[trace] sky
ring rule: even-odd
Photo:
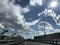
[[[25,38],[26,39],[34,39],[34,36],[41,36],[45,34],[45,33],[48,34],[56,33],[60,32],[60,5],[59,7],[60,3],[60,0],[57,0],[58,3],[56,4],[58,5],[52,8],[50,7],[49,9],[50,3],[53,1],[51,0],[0,0],[0,33],[3,32],[3,31],[5,24],[7,28],[5,29],[8,29],[8,32],[4,34],[12,36],[11,35],[14,33],[16,33],[16,35],[19,35]]]

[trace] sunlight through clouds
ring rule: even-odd
[[[26,39],[28,39],[29,38],[30,39],[30,38],[33,39],[34,38],[34,36],[41,36],[41,35],[44,35],[44,32],[43,29],[45,28],[46,31],[46,34],[51,34],[56,32],[60,32],[60,30],[59,29],[54,29],[55,27],[53,27],[54,26],[54,24],[52,26],[51,23],[53,23],[54,20],[55,25],[60,26],[60,15],[58,15],[55,13],[55,11],[53,11],[53,9],[50,8],[46,8],[44,7],[44,10],[41,13],[38,12],[40,11],[40,6],[42,7],[42,6],[44,2],[43,2],[44,0],[29,0],[29,4],[26,7],[22,7],[20,4],[16,4],[14,3],[15,2],[15,0],[0,0],[0,28],[4,29],[5,24],[8,28],[7,28],[10,31],[10,33],[8,32],[8,35],[11,35],[11,34],[16,32],[18,36],[18,34]],[[48,19],[48,21],[47,20],[45,22],[43,21],[43,15],[46,19],[47,17],[51,17]],[[36,8],[36,10],[34,10],[34,11],[36,11],[36,13],[33,13],[33,11],[30,11],[33,10],[33,8]],[[26,21],[26,18],[28,19],[29,18],[30,19],[30,21]],[[52,22],[47,22],[50,21],[49,19],[53,20]],[[37,5],[37,7],[39,7],[39,8],[36,8],[36,5]],[[23,6],[24,4],[22,4]],[[43,8],[41,8],[42,10]],[[32,22],[31,20],[33,20]],[[30,16],[30,17],[27,17]],[[22,1],[22,2],[24,2]],[[27,16],[27,15],[29,15]],[[33,17],[35,17],[33,18]],[[35,28],[37,28],[35,29]],[[6,34],[7,35],[7,33]],[[19,1],[19,0],[18,0]],[[21,0],[20,1],[21,1]],[[37,10],[37,11],[36,10]],[[26,14],[26,15],[25,15]],[[25,16],[26,16],[26,17]],[[31,21],[31,22],[30,21]],[[44,27],[45,26],[45,27]],[[43,28],[43,29],[42,29]],[[2,31],[2,30],[1,30]],[[42,30],[42,31],[41,31]],[[51,32],[50,32],[51,31]]]

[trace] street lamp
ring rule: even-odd
[[[52,14],[50,13],[54,10],[52,9],[57,6],[57,1],[55,0],[53,0],[50,4],[47,9],[47,14]],[[45,24],[45,18],[44,20],[44,28],[45,32],[44,30],[44,35],[46,35]]]

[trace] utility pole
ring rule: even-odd
[[[45,23],[45,17],[44,20],[44,35],[46,35]]]

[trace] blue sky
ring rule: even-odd
[[[52,8],[48,8],[50,4],[52,1],[53,0],[12,0],[14,1],[10,0],[0,0],[1,4],[0,2],[0,16],[1,14],[0,18],[1,16],[0,21],[1,19],[0,24],[0,29],[1,27],[0,31],[1,33],[5,25],[7,26],[6,30],[7,29],[10,31],[4,34],[9,35],[10,35],[14,33],[16,33],[16,35],[20,35],[24,37],[25,39],[32,38],[33,40],[34,36],[39,36],[44,35],[44,32],[46,32],[46,34],[50,34],[60,32],[60,6],[59,8],[60,2],[59,4],[60,1],[58,0],[57,1],[58,3],[56,7]],[[51,10],[50,11],[50,12],[47,11]],[[45,23],[45,28],[44,26]]]

